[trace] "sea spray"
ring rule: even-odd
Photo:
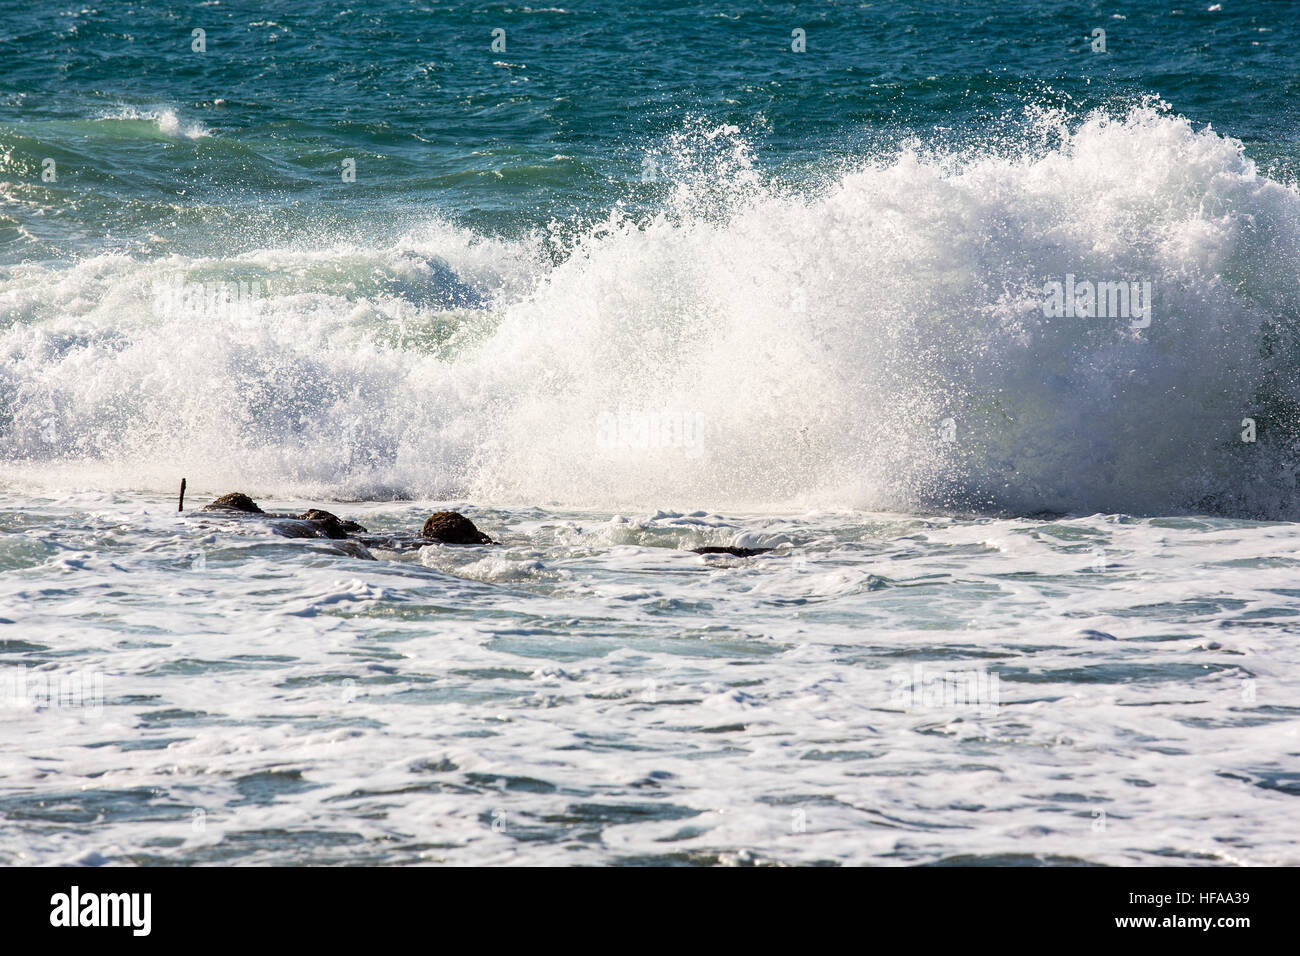
[[[0,284],[5,323],[0,335],[0,467],[13,482],[170,490],[179,472],[267,493],[344,496],[465,496],[510,502],[781,507],[791,503],[903,508],[1166,512],[1208,508],[1249,515],[1296,515],[1286,410],[1300,404],[1296,318],[1300,313],[1300,195],[1258,173],[1240,143],[1148,106],[1117,116],[1095,114],[1024,152],[927,155],[908,148],[852,163],[820,187],[778,187],[754,171],[750,146],[736,129],[684,134],[663,212],[646,218],[615,212],[553,256],[543,237],[501,241],[437,223],[380,247],[271,248],[227,261],[99,256],[68,267],[11,267]],[[1070,275],[1098,283],[1138,282],[1144,313],[1119,321],[1044,316],[1044,284]],[[706,424],[690,456],[600,437],[599,417],[622,409],[687,411]],[[254,322],[155,307],[154,285],[175,282],[263,282]],[[1260,421],[1258,442],[1238,440],[1243,417]]]

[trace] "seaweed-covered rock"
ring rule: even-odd
[[[421,533],[423,537],[450,544],[490,544],[494,543],[487,535],[479,531],[469,519],[456,512],[443,511],[433,514],[424,523]]]
[[[231,511],[250,514],[264,514],[263,510],[248,496],[242,493],[229,493],[218,498],[203,507],[202,511]]]
[[[311,509],[297,516],[299,520],[308,522],[326,537],[333,539],[344,539],[351,533],[359,533],[366,532],[365,528],[355,522],[342,520],[330,512],[318,509]]]
[[[772,548],[750,548],[730,546],[711,546],[691,549],[696,554],[726,554],[738,557],[748,557],[769,552],[773,550]]]

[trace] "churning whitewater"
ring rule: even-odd
[[[1258,518],[1297,517],[1294,409],[1300,401],[1300,193],[1259,173],[1239,142],[1153,105],[1077,120],[1043,111],[1018,142],[950,153],[916,143],[838,167],[819,184],[792,187],[758,172],[749,143],[736,128],[687,125],[658,161],[674,178],[662,210],[643,217],[615,211],[599,223],[504,240],[431,219],[385,241],[304,241],[222,257],[101,253],[76,262],[15,264],[0,270],[0,401],[4,478],[33,489],[169,491],[182,475],[213,493],[237,487],[258,494],[349,499],[457,497],[520,505],[782,509],[814,507],[1031,513],[1217,514]],[[1150,291],[1145,324],[1113,316],[1047,315],[1044,289],[1069,277],[1141,279]],[[1258,424],[1257,441],[1242,441],[1245,419]],[[174,114],[155,128],[179,135]]]

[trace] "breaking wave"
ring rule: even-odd
[[[908,144],[841,169],[817,186],[785,187],[760,174],[744,137],[735,129],[685,128],[662,167],[672,186],[655,216],[614,213],[600,224],[507,242],[436,221],[384,243],[265,249],[223,259],[103,255],[67,265],[26,264],[0,270],[0,477],[22,486],[172,489],[182,474],[199,488],[288,496],[459,498],[588,506],[818,507],[1156,513],[1214,511],[1265,518],[1298,515],[1294,459],[1300,436],[1300,192],[1261,174],[1239,143],[1147,104],[1120,115],[1040,116],[1022,145],[958,153]],[[1115,315],[1045,315],[1045,288],[1065,281],[1150,284],[1146,323]]]

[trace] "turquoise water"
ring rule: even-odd
[[[1273,178],[1295,177],[1300,17],[1291,3],[1184,4],[1044,2],[585,4],[532,8],[512,4],[211,4],[12,5],[0,30],[0,145],[5,183],[0,251],[6,261],[74,257],[98,249],[234,253],[293,239],[386,234],[436,212],[481,231],[515,236],[550,223],[599,219],[614,205],[655,210],[681,161],[673,140],[692,124],[734,124],[748,137],[762,172],[791,183],[821,182],[841,165],[909,139],[956,149],[1032,150],[1024,109],[1121,110],[1154,94],[1190,120],[1241,140]],[[58,183],[41,184],[40,161],[58,162]],[[356,159],[356,183],[341,182],[341,163]],[[192,51],[192,29],[206,30],[206,53]],[[806,53],[791,52],[794,29],[806,30]],[[1106,30],[1106,53],[1091,51],[1095,28]],[[646,183],[647,160],[662,167],[663,179]],[[491,50],[495,29],[505,30],[505,52]],[[174,116],[175,130],[160,130],[159,114]]]

